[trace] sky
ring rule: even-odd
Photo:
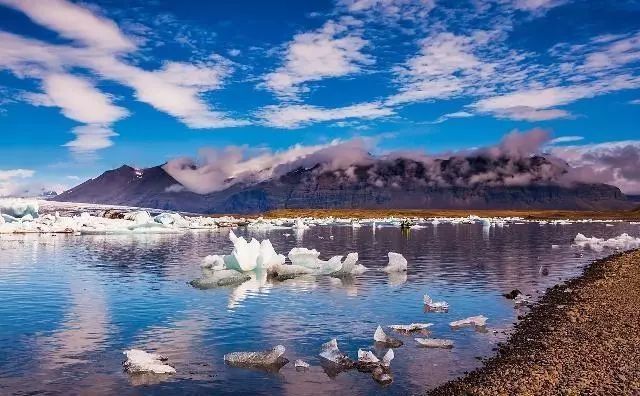
[[[428,0],[238,1],[229,2],[122,0],[83,1],[57,0],[0,0],[0,196],[45,189],[61,190],[123,164],[146,168],[177,158],[232,151],[245,159],[283,156],[365,139],[376,154],[397,150],[418,150],[435,153],[494,145],[510,132],[543,129],[550,134],[545,149],[576,165],[588,164],[608,172],[606,181],[629,193],[640,193],[640,37],[640,0]],[[217,154],[219,162],[229,157]]]

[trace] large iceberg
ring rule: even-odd
[[[37,218],[39,211],[39,205],[38,201],[32,200],[18,199],[14,199],[10,198],[8,199],[0,199],[0,213],[10,216],[14,218],[22,218],[29,215],[33,218]]]

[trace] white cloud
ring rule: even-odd
[[[640,99],[635,99],[637,100],[632,100],[628,103],[631,104],[636,105],[640,105]]]
[[[373,59],[369,56],[362,53],[362,50],[369,42],[361,37],[361,33],[358,29],[359,22],[350,17],[344,17],[337,21],[327,21],[322,27],[315,31],[297,34],[287,46],[284,56],[284,64],[275,71],[266,75],[262,85],[282,98],[295,99],[299,93],[309,90],[303,83],[329,78],[345,76],[360,71],[363,65],[369,65],[373,63]]]
[[[342,120],[354,118],[367,119],[373,119],[393,115],[395,111],[376,102],[370,103],[362,103],[345,107],[337,108],[324,108],[308,105],[290,105],[268,106],[264,108],[259,112],[258,117],[262,119],[264,124],[273,127],[290,129],[299,128],[311,123],[329,121]]]
[[[27,179],[32,178],[35,173],[35,170],[23,169],[10,169],[8,170],[0,170],[0,196],[9,196],[18,195],[21,190],[23,190],[23,181],[19,181],[15,179]]]
[[[0,170],[0,181],[7,181],[14,178],[30,178],[35,174],[35,170],[21,169],[11,169],[9,170]]]
[[[574,142],[584,140],[584,136],[562,136],[553,139],[548,143],[552,144],[556,144]]]
[[[65,144],[71,151],[77,154],[87,154],[95,152],[95,151],[107,148],[113,145],[113,143],[110,138],[118,135],[114,131],[107,127],[99,125],[84,125],[73,128],[72,132],[76,135],[75,139]]]
[[[459,112],[454,112],[445,114],[437,118],[435,121],[431,122],[433,124],[437,124],[445,122],[446,120],[458,118],[467,118],[475,116],[473,115],[475,114],[465,111],[457,111]]]
[[[512,2],[513,7],[520,10],[532,12],[541,12],[559,6],[568,2],[570,0],[507,0]]]
[[[61,107],[63,115],[93,127],[76,129],[77,140],[68,145],[72,150],[108,147],[108,138],[116,133],[109,128],[111,124],[129,113],[125,110],[112,104],[109,95],[99,91],[85,80],[70,74],[73,69],[82,68],[103,79],[114,81],[134,89],[136,99],[177,118],[191,128],[218,128],[245,125],[246,121],[232,119],[226,114],[214,110],[201,98],[201,94],[222,87],[223,79],[232,71],[231,63],[223,58],[213,55],[199,62],[166,62],[160,70],[146,70],[127,62],[116,52],[136,49],[112,21],[95,15],[87,9],[64,0],[56,0],[51,2],[0,0],[0,4],[9,5],[26,13],[36,22],[54,30],[82,45],[54,45],[0,31],[0,69],[8,69],[20,78],[33,78],[42,80],[44,94],[27,94],[22,97],[30,104]],[[60,15],[77,18],[73,23],[61,24]],[[97,136],[94,145],[87,142],[89,135]],[[60,13],[51,11],[51,4],[60,7]]]
[[[367,16],[378,19],[382,18],[387,19],[412,20],[425,19],[429,13],[435,6],[436,0],[339,0],[338,4],[346,8],[349,12],[357,14],[371,14]]]
[[[80,42],[88,46],[110,51],[129,51],[135,49],[134,43],[122,33],[116,24],[105,18],[95,15],[89,10],[64,0],[0,0],[0,4],[16,9],[24,13],[35,22],[57,32],[63,36],[72,40]]]

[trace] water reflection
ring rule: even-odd
[[[223,254],[231,249],[227,230],[169,235],[87,236],[1,236],[0,241],[0,381],[4,392],[78,393],[109,394],[136,393],[170,394],[187,393],[319,394],[336,392],[405,394],[416,393],[479,365],[476,356],[488,355],[522,311],[500,295],[514,289],[536,296],[558,280],[580,272],[579,266],[594,259],[599,254],[572,249],[570,245],[577,232],[608,238],[624,232],[639,236],[640,226],[618,223],[611,227],[595,224],[557,226],[532,224],[485,228],[475,225],[442,223],[404,232],[392,227],[317,226],[304,230],[238,230],[237,235],[270,239],[278,253],[286,253],[295,246],[318,249],[323,259],[358,251],[361,263],[371,270],[355,277],[304,276],[276,283],[261,273],[234,287],[197,290],[187,283],[201,275],[200,260],[208,254]],[[373,333],[378,325],[432,322],[430,337],[452,339],[456,346],[451,350],[418,348],[411,334],[394,334],[404,342],[392,364],[394,383],[383,390],[368,375],[356,372],[336,373],[325,371],[318,356],[321,344],[337,337],[341,350],[355,358],[358,348],[374,349]],[[312,365],[306,372],[296,371],[291,362],[276,373],[232,368],[223,364],[222,356],[227,352],[266,349],[278,344],[285,345],[288,360],[303,359]],[[121,371],[122,352],[133,347],[165,354],[179,372],[171,377],[130,377]],[[448,322],[481,314],[489,317],[485,333],[467,329],[452,331]],[[389,251],[402,253],[410,263],[408,273],[387,274],[378,270],[387,264]],[[422,297],[425,292],[451,304],[448,313],[425,312]]]

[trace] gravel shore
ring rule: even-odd
[[[461,378],[449,382],[429,392],[432,395],[640,395],[640,249],[610,256],[592,263],[581,276],[549,289],[543,297],[515,327],[515,331],[506,343],[500,346],[495,356],[487,360],[482,367]]]

